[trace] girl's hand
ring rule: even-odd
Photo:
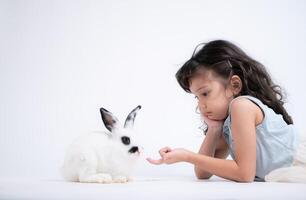
[[[149,158],[147,158],[147,160],[149,163],[157,165],[162,164],[172,164],[177,162],[186,161],[188,160],[188,156],[193,152],[191,152],[185,149],[181,148],[173,149],[168,148],[170,147],[163,147],[159,152],[161,158],[157,160]]]
[[[203,120],[204,120],[208,127],[209,128],[215,129],[220,128],[222,128],[224,123],[224,120],[218,121],[220,120],[213,120],[208,118],[207,116],[203,115],[201,116],[203,116]]]
[[[216,141],[220,139],[221,139],[222,135],[223,129],[224,120],[217,120],[209,119],[208,117],[203,115],[203,119],[207,125],[208,127],[208,129],[206,133],[206,136],[211,137],[209,136],[213,136],[214,140]]]
[[[161,149],[160,148],[159,153],[161,157],[160,159],[156,160],[150,158],[146,158],[146,160],[152,164],[158,165],[163,163],[163,159],[165,154],[171,151],[172,150],[168,147],[165,147]]]

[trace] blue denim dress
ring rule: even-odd
[[[226,119],[223,126],[223,133],[226,141],[229,147],[231,157],[235,160],[235,142],[232,136],[231,125],[230,112],[231,104],[235,99],[240,98],[246,98],[254,103],[263,111],[264,117],[262,123],[256,126],[256,174],[255,181],[264,181],[264,177],[271,171],[277,168],[291,166],[297,145],[297,131],[294,125],[289,125],[283,120],[282,115],[276,113],[270,108],[264,104],[258,99],[254,97],[250,96],[239,96],[233,100],[230,104],[229,109],[229,115]]]

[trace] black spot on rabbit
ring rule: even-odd
[[[132,147],[129,151],[129,153],[134,153],[139,151],[137,150],[139,150],[137,146]]]

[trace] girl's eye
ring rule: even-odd
[[[200,99],[196,96],[194,98],[196,99]]]
[[[208,94],[208,92],[204,92],[203,94],[202,92],[202,96],[207,96]]]

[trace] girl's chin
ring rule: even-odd
[[[225,120],[225,119],[218,117],[220,118],[210,115],[206,117],[208,118],[208,119],[216,121],[221,121]]]
[[[210,115],[208,115],[207,118],[211,120],[218,120],[216,118]]]

